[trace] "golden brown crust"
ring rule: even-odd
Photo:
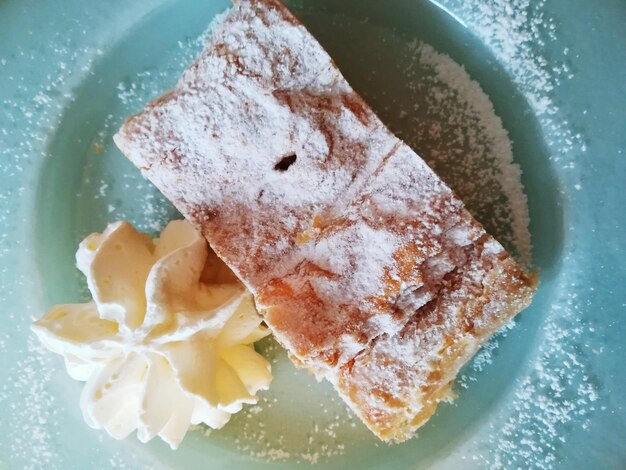
[[[372,348],[365,351],[349,364],[343,367],[336,382],[337,388],[347,402],[369,428],[383,440],[405,441],[433,415],[439,402],[452,400],[451,386],[459,370],[495,332],[520,311],[528,306],[536,288],[535,276],[527,275],[509,256],[497,261],[479,285],[482,291],[465,304],[456,322],[449,323],[443,333],[429,340],[425,332],[442,325],[436,319],[436,311],[456,296],[464,295],[469,288],[465,272],[455,275],[456,279],[450,279],[450,285],[441,291],[437,299],[420,311],[397,337],[392,338],[384,337],[378,338]],[[400,369],[382,374],[376,372],[383,363]],[[403,366],[403,362],[412,360],[421,365],[412,368]],[[400,350],[403,358],[393,354]],[[418,352],[411,351],[413,346]]]

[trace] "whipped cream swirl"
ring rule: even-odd
[[[92,234],[81,243],[76,255],[78,267],[86,277],[94,301],[83,304],[57,305],[32,327],[46,347],[64,357],[67,370],[71,377],[86,382],[79,402],[85,421],[93,428],[104,429],[114,438],[123,439],[136,429],[139,440],[146,442],[158,435],[173,448],[177,448],[191,425],[203,423],[213,428],[220,428],[244,405],[257,403],[256,393],[269,387],[271,379],[270,363],[254,350],[253,343],[269,334],[255,308],[252,296],[209,248],[204,238],[186,221],[173,221],[163,231],[158,239],[153,240],[124,221],[112,224],[101,234]]]

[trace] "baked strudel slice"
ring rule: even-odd
[[[329,56],[295,16],[276,0],[239,0],[216,28],[201,55],[184,73],[177,86],[127,121],[114,139],[122,151],[206,237],[212,247],[254,294],[258,308],[276,337],[296,363],[331,381],[349,405],[381,440],[405,440],[432,415],[438,402],[449,397],[449,388],[459,369],[494,331],[530,303],[536,283],[473,218],[460,200],[407,145],[394,136],[345,80]]]

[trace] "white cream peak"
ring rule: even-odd
[[[115,439],[123,439],[136,429],[139,440],[146,442],[158,435],[175,450],[191,425],[203,423],[213,428],[220,428],[244,405],[257,403],[256,393],[269,387],[272,378],[269,362],[254,350],[253,343],[269,334],[255,308],[252,295],[242,286],[210,249],[204,238],[187,221],[172,221],[156,240],[137,231],[128,222],[117,222],[108,226],[104,232],[91,234],[81,243],[76,255],[77,266],[86,277],[93,301],[83,304],[57,305],[33,325],[33,329],[47,349],[63,355],[68,373],[73,378],[86,383],[81,395],[80,406],[85,420],[93,429],[105,429]]]

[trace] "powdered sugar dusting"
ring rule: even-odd
[[[2,455],[10,455],[17,460],[27,462],[36,456],[37,464],[45,467],[59,463],[59,454],[54,450],[55,442],[59,437],[57,414],[63,411],[48,388],[55,369],[52,359],[35,338],[29,337],[27,341],[28,349],[24,358],[18,361],[15,368],[5,384],[0,387],[0,404],[8,408],[21,425],[8,428],[6,438],[1,441],[0,449],[4,449]],[[21,399],[30,405],[21,407]]]
[[[414,91],[429,98],[427,109],[420,109],[419,116],[428,116],[428,119],[414,120],[418,131],[415,138],[410,141],[415,148],[428,150],[420,140],[430,128],[426,126],[443,128],[442,124],[457,126],[465,135],[478,133],[462,140],[476,145],[463,153],[467,158],[462,162],[457,160],[454,166],[464,171],[455,174],[445,173],[463,199],[469,198],[469,205],[474,210],[486,201],[487,205],[475,212],[483,216],[493,214],[493,224],[500,239],[509,247],[520,253],[529,254],[526,204],[519,179],[519,168],[513,163],[508,138],[487,97],[460,66],[456,65],[449,57],[437,53],[429,46],[413,42],[401,43],[407,62],[422,69],[420,74],[415,73],[414,67],[402,70],[413,83]],[[297,442],[285,443],[284,431],[276,431],[276,436],[263,430],[263,420],[254,419],[262,409],[265,416],[278,406],[272,403],[272,390],[267,398],[259,406],[245,413],[247,417],[236,424],[245,428],[245,432],[238,435],[237,446],[240,450],[261,459],[274,460],[307,460],[307,455],[313,460],[330,458],[335,452],[344,453],[350,445],[324,443],[325,430],[328,426],[311,425],[311,445],[299,451]],[[119,99],[125,104],[139,108],[149,97],[159,94],[158,90],[151,93],[153,76],[141,74],[127,83],[138,83],[127,87],[133,91],[120,94]],[[348,434],[357,426],[354,415],[340,408],[336,423]],[[465,185],[469,177],[474,177],[480,172],[477,184],[496,186],[496,191],[473,191]],[[445,165],[446,152],[427,151],[428,161],[436,166],[438,158]],[[510,226],[512,219],[526,231],[514,241],[510,237]],[[434,148],[450,138],[449,133],[434,138],[432,134],[424,140]],[[489,352],[493,350],[497,341],[487,346],[477,359],[480,364],[488,362]],[[503,204],[497,195],[503,192],[510,195]],[[491,165],[486,171],[482,166],[484,161]],[[508,171],[512,177],[507,179],[502,176]],[[468,376],[475,381],[475,372]],[[458,155],[459,149],[448,153]],[[486,139],[489,145],[482,144]],[[498,189],[501,184],[505,189]]]
[[[599,389],[597,381],[592,378],[590,354],[588,338],[594,333],[592,327],[581,324],[583,306],[578,301],[579,291],[587,286],[578,279],[584,278],[585,267],[576,265],[578,255],[566,253],[563,260],[568,272],[561,274],[555,288],[558,298],[552,300],[550,309],[546,313],[538,353],[532,361],[529,371],[516,386],[506,411],[500,419],[490,424],[486,443],[474,439],[467,451],[467,461],[491,468],[529,467],[547,469],[558,467],[563,446],[567,443],[568,427],[574,423],[586,430],[591,416],[599,411]],[[553,95],[562,83],[573,76],[567,64],[570,49],[565,48],[560,56],[547,57],[544,46],[556,39],[559,32],[558,20],[546,13],[547,2],[492,0],[488,2],[460,2],[452,0],[445,4],[458,14],[498,58],[527,99],[542,125],[553,162],[567,170],[568,180],[576,190],[582,187],[575,170],[577,160],[583,157],[587,149],[582,135],[572,129],[570,122],[563,116]]]
[[[60,399],[54,381],[56,364],[30,335],[29,324],[38,313],[41,298],[37,267],[34,261],[33,225],[35,176],[32,169],[48,156],[45,147],[48,142],[49,132],[58,122],[64,105],[72,98],[69,88],[85,75],[101,50],[90,46],[79,47],[61,33],[48,38],[45,56],[20,44],[10,55],[2,58],[1,66],[8,70],[0,70],[3,89],[0,118],[0,175],[2,179],[0,190],[0,301],[3,320],[0,347],[2,374],[0,381],[0,409],[3,431],[0,441],[0,467],[6,464],[22,468],[61,468],[66,461],[59,451],[60,430],[66,410],[64,401]],[[46,69],[46,78],[32,84],[26,71],[32,67],[39,73]]]
[[[600,399],[597,382],[588,372],[588,353],[583,336],[593,334],[593,328],[581,325],[576,313],[581,308],[576,303],[575,294],[565,293],[573,286],[568,282],[560,284],[559,289],[564,297],[554,304],[543,327],[544,333],[538,353],[529,371],[516,386],[507,407],[508,412],[495,422],[490,424],[486,442],[474,443],[476,448],[468,455],[472,460],[486,464],[491,468],[508,468],[519,466],[547,469],[558,466],[560,449],[567,441],[566,429],[573,424],[586,429],[589,425],[590,417],[603,407],[595,403]]]
[[[271,338],[262,341],[260,352],[271,361],[274,378],[273,388],[261,396],[259,405],[245,409],[233,418],[232,422],[219,432],[202,430],[207,437],[231,447],[257,461],[287,461],[293,463],[323,463],[343,454],[359,443],[365,443],[372,448],[380,444],[360,423],[357,417],[346,409],[345,405],[328,383],[318,383],[304,371],[295,371],[283,349]]]
[[[43,258],[37,248],[36,234],[46,213],[53,201],[49,194],[38,200],[41,184],[49,175],[41,170],[52,158],[49,147],[66,110],[76,98],[76,85],[86,80],[110,43],[110,38],[104,40],[98,29],[90,29],[85,25],[95,22],[95,14],[110,27],[110,34],[121,33],[128,24],[145,15],[148,2],[137,2],[124,11],[124,17],[113,14],[108,6],[96,10],[85,10],[69,1],[63,6],[65,13],[57,15],[51,30],[33,21],[35,15],[23,4],[3,5],[3,33],[14,38],[0,48],[0,74],[2,85],[0,96],[0,179],[0,286],[0,303],[3,319],[0,335],[0,361],[2,372],[0,382],[0,421],[4,430],[0,439],[0,468],[53,469],[78,465],[71,459],[81,459],[95,469],[106,464],[123,469],[121,453],[112,453],[109,461],[109,442],[96,444],[79,416],[75,414],[77,394],[61,377],[62,363],[43,350],[30,331],[30,323],[41,315],[50,302],[41,281],[42,266],[46,264],[45,253],[58,250],[60,244],[50,232],[45,233],[48,242]],[[109,180],[98,179],[93,186],[93,195],[104,199],[113,189]],[[58,180],[60,190],[53,194],[57,197],[73,185],[70,169]],[[104,135],[94,136],[94,152],[101,152]],[[71,276],[59,280],[62,286],[70,286],[75,280]],[[31,38],[39,34],[45,38],[45,47]],[[84,24],[68,12],[81,11]],[[74,134],[67,139],[80,140],[86,136]],[[76,440],[87,446],[76,450]],[[67,215],[68,208],[63,206],[59,215]],[[125,451],[122,458],[127,459],[130,453]],[[101,452],[93,453],[92,448],[99,448]],[[14,39],[21,35],[28,40]]]
[[[461,459],[480,468],[506,468],[512,466],[556,467],[567,426],[585,425],[601,405],[598,404],[598,387],[590,374],[584,351],[592,327],[579,322],[581,307],[573,292],[589,288],[575,279],[566,279],[557,286],[564,293],[544,315],[549,319],[541,353],[536,357],[527,378],[515,386],[512,406],[502,415],[505,423],[490,424],[489,443],[477,440]],[[67,103],[74,99],[71,85],[89,72],[93,57],[97,58],[104,50],[98,48],[82,48],[63,37],[50,38],[53,52],[45,59],[55,67],[45,70],[48,78],[42,87],[29,87],[18,75],[2,75],[15,94],[2,102],[8,113],[0,117],[0,155],[3,156],[2,175],[10,175],[11,185],[0,188],[0,272],[4,292],[0,297],[3,306],[13,305],[20,292],[38,292],[32,280],[33,267],[19,266],[17,254],[29,253],[27,232],[33,228],[26,214],[32,214],[32,205],[27,202],[30,187],[36,182],[29,168],[46,154],[44,145]],[[542,127],[553,154],[551,161],[571,172],[578,154],[586,150],[581,135],[571,129],[548,92],[571,74],[563,63],[553,70],[554,60],[531,51],[532,44],[549,41],[558,34],[558,22],[542,13],[545,2],[512,1],[460,2],[455,0],[442,2],[463,19],[497,54],[518,85],[525,89],[535,112],[542,113]],[[50,385],[50,373],[58,368],[25,342],[29,314],[23,308],[2,308],[9,313],[10,330],[0,333],[0,353],[12,371],[0,385],[0,407],[14,409],[35,398],[29,390],[44,390],[42,398],[31,410],[31,414],[4,424],[10,431],[0,441],[0,453],[24,468],[63,467],[64,461],[60,453],[66,436],[57,436],[58,425],[66,421],[65,398],[60,400]],[[101,229],[108,213],[109,220],[130,218],[144,230],[159,230],[173,214],[172,209],[151,186],[125,169],[108,172],[118,176],[114,183],[96,168],[92,186],[86,185],[82,197],[89,201],[96,194],[103,205],[90,206],[93,230]],[[244,418],[251,424],[237,445],[237,450],[267,460],[325,461],[338,453],[352,452],[360,438],[354,436],[363,427],[341,408],[332,419],[346,433],[333,438],[329,420],[315,427],[316,411],[298,421],[312,436],[311,446],[296,450],[286,439],[266,428],[264,441],[253,417],[261,413]],[[116,91],[120,108],[107,119],[102,133],[93,137],[94,158],[111,158],[111,130],[117,127],[123,116],[140,108],[149,99],[161,95],[200,48],[193,41],[180,43],[180,65],[177,70],[155,70],[118,82],[123,85]],[[449,82],[436,77],[434,81],[416,86],[430,96],[432,109],[446,102],[438,116],[443,129],[449,115],[457,113],[456,122],[467,122],[463,132],[470,132],[476,121],[472,120],[472,109],[456,106],[469,98],[459,94],[456,100],[442,100],[446,96],[435,90],[448,87]],[[469,386],[480,378],[480,370],[490,364],[499,337],[478,355],[473,366],[465,370],[461,383]],[[490,221],[473,208],[481,205],[464,177],[446,179],[484,224]],[[127,449],[119,450],[105,458],[113,468],[129,468],[134,465]],[[490,231],[510,249],[515,243],[505,221]],[[287,398],[278,394],[262,406],[284,417],[281,405]],[[15,54],[20,59],[36,62],[38,71],[45,62],[35,53],[24,49]],[[407,56],[420,63],[423,50],[419,44],[406,45]],[[125,190],[136,187],[141,194],[151,194],[145,201],[126,197]],[[0,58],[0,73],[4,74],[17,59],[4,55]],[[438,155],[429,156],[407,136],[402,137],[432,163]],[[512,219],[516,217],[509,204],[524,203],[518,199],[502,203]],[[14,203],[14,194],[24,195],[25,207],[18,207]],[[437,125],[427,130],[442,141],[447,136],[437,134]],[[16,237],[17,224],[31,227]],[[294,423],[285,424],[283,434],[288,437]],[[497,171],[488,177],[494,183],[502,176]],[[585,181],[574,181],[576,189],[585,189]],[[411,114],[397,104],[391,105],[401,113]],[[364,448],[373,448],[376,441],[367,441]],[[68,29],[88,27],[68,24]],[[435,58],[444,62],[449,59],[443,55]],[[224,446],[231,447],[232,441],[225,439]],[[467,75],[459,75],[458,80],[467,80]],[[77,36],[86,38],[87,29]],[[79,240],[87,230],[75,235]],[[18,270],[29,277],[15,275]],[[254,445],[263,442],[264,450]]]
[[[542,47],[557,39],[558,20],[545,12],[547,1],[516,0],[512,2],[505,0],[500,0],[461,2],[457,0],[450,0],[446,2],[451,10],[459,12],[468,26],[491,50],[511,74],[512,78],[528,100],[546,132],[546,141],[555,154],[550,158],[558,163],[565,157],[565,165],[571,164],[574,156],[583,154],[587,151],[582,134],[573,130],[570,122],[561,115],[558,104],[554,101],[554,91],[565,81],[571,79],[573,75],[568,64],[569,48],[565,48],[560,56],[548,57]]]
[[[405,96],[401,99],[392,98],[392,109],[398,113],[395,117],[389,110],[389,99],[374,89],[367,90],[366,98],[379,106],[391,117],[393,128],[442,178],[460,197],[472,213],[486,229],[524,264],[530,265],[532,246],[528,227],[529,219],[526,197],[521,182],[521,170],[518,163],[514,160],[511,141],[489,98],[478,83],[471,78],[464,68],[446,55],[438,53],[429,45],[372,29],[368,31],[389,49],[396,50],[400,58],[396,67],[403,77],[397,84]],[[384,68],[389,62],[375,54],[374,59]],[[385,80],[377,76],[377,82]]]
[[[326,306],[315,311],[318,327],[305,320],[313,302],[311,298],[281,314],[279,308],[270,309],[268,319],[272,324],[284,323],[280,338],[300,357],[339,355],[341,363],[351,357],[335,343],[334,335],[360,335],[363,344],[381,332],[377,321],[358,300],[384,294],[383,274],[396,275],[396,268],[389,265],[390,253],[416,238],[423,247],[418,264],[437,251],[437,242],[428,239],[441,233],[444,215],[460,218],[468,217],[435,175],[413,154],[405,161],[400,157],[407,148],[394,137],[350,88],[323,49],[311,37],[306,30],[272,4],[239,2],[215,31],[208,46],[172,92],[129,121],[115,138],[122,151],[202,230],[217,251],[236,271],[266,309],[276,301],[272,282],[308,266],[326,271],[332,257],[336,269],[320,274],[303,271],[303,277],[315,278],[311,294]],[[420,189],[405,200],[388,194],[387,201],[396,200],[395,208],[413,207],[411,218],[423,224],[413,230],[375,227],[376,237],[369,235],[368,216],[357,212],[347,220],[340,210],[371,185]],[[317,216],[321,221],[320,243],[297,244],[300,235],[312,229]],[[293,153],[295,162],[286,171],[277,171],[277,161]],[[403,214],[394,211],[394,223],[399,223]],[[371,197],[372,211],[387,209],[375,205]],[[348,313],[348,303],[361,310]],[[358,262],[371,252],[366,265]],[[338,308],[344,308],[343,315],[335,315]],[[387,256],[373,256],[378,250]],[[400,318],[398,329],[407,318]]]
[[[429,160],[435,168],[444,167],[453,172],[452,167],[465,173],[472,171],[473,192],[466,190],[464,185],[459,186],[461,197],[465,202],[468,197],[470,206],[483,216],[484,223],[502,228],[499,234],[504,238],[500,240],[513,248],[522,264],[530,265],[532,249],[528,227],[529,219],[526,197],[521,186],[521,170],[518,164],[514,162],[510,140],[489,99],[477,83],[470,78],[462,67],[446,56],[438,53],[428,45],[416,44],[415,52],[423,66],[431,67],[435,74],[434,80],[430,78],[424,81],[431,81],[429,94],[432,112],[449,112],[448,125],[472,132],[478,132],[475,136],[466,134],[464,139],[469,140],[469,151],[463,154],[464,162],[459,164],[459,159],[443,151]],[[496,180],[507,200],[506,210],[499,211],[490,206],[490,215],[485,214],[484,201],[493,199],[485,196],[497,190],[490,188]],[[476,153],[480,154],[483,168],[475,168]],[[437,127],[432,127],[428,130],[431,135],[438,132]],[[504,234],[502,229],[509,226],[511,232]],[[423,82],[414,86],[424,86]],[[423,138],[423,134],[415,139]]]
[[[333,378],[342,395],[375,434],[384,439],[406,440],[434,413],[438,390],[447,384],[477,347],[501,323],[527,306],[534,291],[533,281],[499,247],[465,209],[459,200],[412,150],[392,134],[347,83],[326,52],[282,5],[270,0],[255,2],[240,0],[218,26],[200,57],[189,67],[175,88],[126,122],[114,139],[120,148],[205,236],[253,293],[267,324],[300,365]],[[401,332],[420,354],[432,355],[430,362],[440,364],[434,373],[419,360],[413,365],[434,383],[426,388],[417,380],[407,381],[403,358],[388,349],[384,354],[369,354],[373,341]],[[405,297],[436,301],[423,308],[398,308],[398,302]],[[445,341],[457,343],[456,362],[444,365]],[[350,373],[350,363],[360,353],[368,373]],[[423,338],[404,326],[418,317]],[[366,394],[361,391],[369,378],[378,379]],[[367,396],[376,390],[377,404]],[[280,167],[286,157],[292,162],[286,167]],[[397,402],[408,396],[403,408]],[[449,287],[455,293],[443,295]]]

